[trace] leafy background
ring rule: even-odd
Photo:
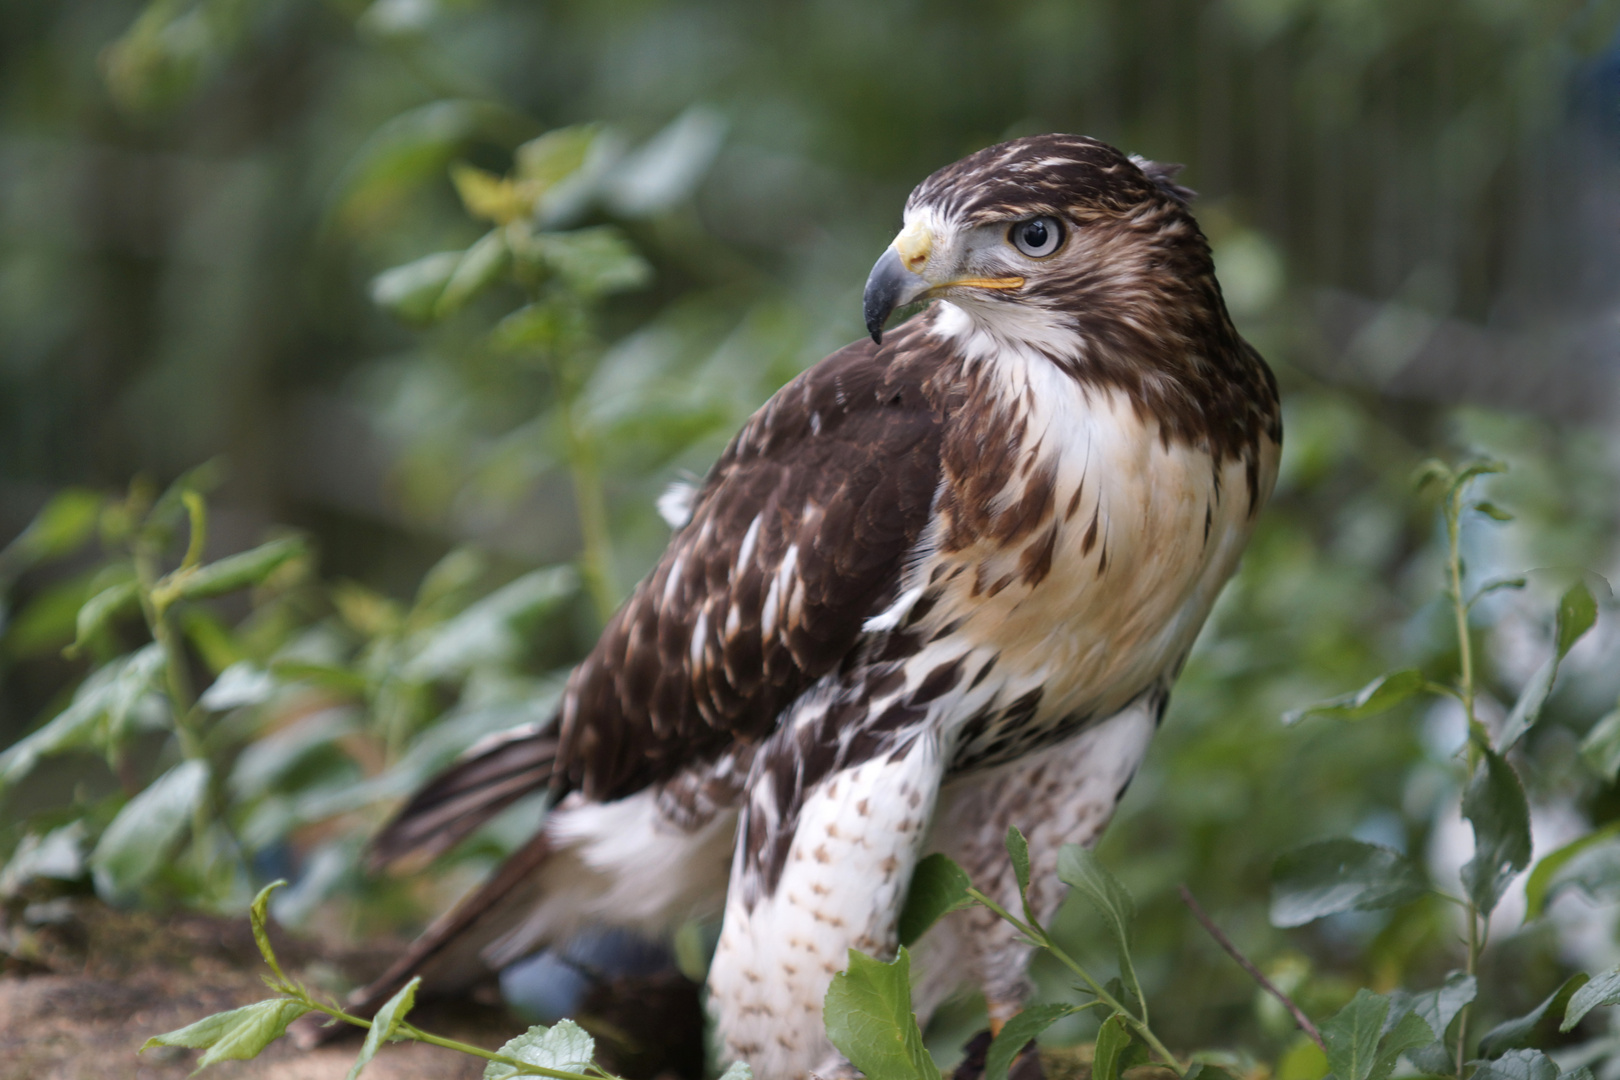
[[[703,471],[741,420],[787,377],[859,334],[859,289],[911,186],[935,167],[1002,137],[1050,129],[1088,132],[1158,160],[1184,161],[1236,320],[1279,372],[1288,440],[1277,496],[1177,691],[1164,729],[1099,853],[1138,898],[1137,969],[1170,1046],[1227,1047],[1306,1080],[1293,1023],[1214,947],[1175,896],[1184,881],[1244,951],[1317,1016],[1348,1002],[1356,988],[1433,987],[1460,961],[1460,920],[1436,898],[1278,929],[1267,918],[1273,861],[1294,845],[1345,834],[1405,851],[1445,883],[1471,855],[1471,834],[1458,815],[1461,710],[1410,703],[1381,718],[1282,726],[1281,713],[1399,667],[1455,675],[1436,505],[1409,480],[1422,459],[1488,453],[1512,467],[1483,488],[1516,522],[1467,521],[1463,546],[1473,582],[1536,568],[1584,567],[1615,577],[1618,471],[1612,404],[1620,266],[1620,52],[1615,5],[1531,0],[920,4],[457,0],[65,0],[0,8],[0,538],[5,615],[0,661],[0,890],[14,914],[56,892],[92,889],[116,903],[242,911],[261,883],[287,875],[276,918],[315,935],[410,932],[524,836],[538,808],[521,805],[419,876],[370,878],[358,868],[363,838],[410,787],[480,734],[544,714],[559,679],[668,535],[653,505],[668,482]],[[1597,626],[1572,651],[1542,723],[1513,755],[1532,801],[1536,857],[1620,818],[1614,756],[1580,748],[1620,695],[1620,632],[1602,595]],[[1479,1028],[1530,1009],[1574,971],[1614,966],[1618,858],[1555,897],[1549,918],[1522,929],[1523,899],[1504,901],[1481,974],[1494,989]],[[1548,572],[1477,607],[1482,719],[1497,725],[1550,648],[1560,576]],[[178,641],[165,660],[131,591],[82,628],[86,600],[180,567],[191,534],[181,489],[207,496],[205,561],[281,540],[286,556],[219,597],[183,597],[164,615]],[[1078,953],[1107,957],[1106,939],[1076,906],[1054,928]],[[942,1062],[979,1023],[967,1000],[930,1032]],[[1602,1009],[1565,1040],[1601,1062],[1611,1046]],[[675,942],[683,968],[700,970],[707,930],[693,926]],[[1051,1029],[1055,1042],[1092,1037],[1084,1015]],[[3,949],[26,954],[28,920],[16,913]],[[37,734],[80,702],[70,738]],[[1061,997],[1062,976],[1041,965],[1044,992]]]

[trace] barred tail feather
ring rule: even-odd
[[[373,872],[386,867],[414,871],[448,849],[517,800],[551,786],[558,742],[554,725],[507,732],[475,745],[466,755],[419,790],[369,844],[367,865]]]

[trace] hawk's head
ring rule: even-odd
[[[905,206],[904,227],[872,271],[865,290],[865,325],[878,342],[885,322],[894,309],[921,299],[945,298],[997,337],[1025,339],[1036,345],[1082,328],[1084,316],[1104,311],[1130,320],[1134,311],[1174,301],[1182,309],[1219,305],[1207,245],[1186,207],[1193,193],[1171,182],[1177,168],[1128,157],[1106,143],[1080,136],[1052,134],[1014,140],[984,149],[934,173],[916,188]],[[1139,310],[1145,322],[1158,322],[1155,312]]]

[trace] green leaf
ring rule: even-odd
[[[440,182],[450,162],[461,155],[475,139],[483,138],[500,145],[511,145],[533,132],[532,120],[502,105],[478,100],[444,99],[420,106],[394,117],[375,130],[348,165],[338,183],[337,219],[348,228],[371,226],[380,230],[393,222],[407,196],[420,185]]]
[[[1441,986],[1430,991],[1416,993],[1397,991],[1390,993],[1391,1011],[1386,1023],[1397,1020],[1410,1013],[1421,1017],[1432,1032],[1432,1039],[1444,1039],[1452,1022],[1461,1009],[1475,1000],[1477,993],[1477,981],[1473,976],[1461,971],[1452,971]]]
[[[1072,844],[1063,846],[1059,852],[1057,868],[1059,878],[1090,903],[1101,916],[1118,949],[1120,974],[1138,1001],[1143,998],[1131,955],[1131,925],[1135,917],[1134,902],[1129,893],[1087,848]]]
[[[1510,522],[1516,519],[1512,513],[1488,501],[1480,501],[1472,504],[1472,509],[1498,522]]]
[[[967,894],[971,881],[957,864],[943,853],[933,853],[920,860],[913,874],[898,926],[899,944],[909,947],[940,918],[953,911],[972,906],[974,902]]]
[[[1484,1058],[1496,1057],[1508,1050],[1529,1048],[1551,1040],[1557,1033],[1557,1023],[1564,1015],[1574,994],[1589,982],[1589,976],[1582,972],[1568,978],[1556,991],[1527,1014],[1501,1023],[1486,1032],[1479,1042],[1477,1052]]]
[[[0,550],[0,579],[9,578],[42,561],[71,553],[89,540],[96,528],[105,499],[101,494],[81,488],[68,488],[52,496],[24,530]]]
[[[466,251],[445,283],[434,303],[433,314],[434,319],[444,319],[458,311],[471,299],[494,283],[510,264],[510,253],[504,229],[497,228],[489,232]]]
[[[1573,646],[1595,623],[1597,615],[1596,601],[1585,582],[1577,580],[1561,597],[1556,618],[1554,652],[1525,685],[1503,725],[1498,741],[1499,752],[1505,753],[1535,725],[1555,683],[1560,664]]]
[[[1009,1069],[1021,1050],[1056,1021],[1077,1011],[1076,1006],[1060,1003],[1031,1005],[1010,1019],[996,1036],[987,1051],[982,1080],[1007,1080]]]
[[[1542,1052],[1533,1050],[1513,1050],[1494,1060],[1472,1062],[1476,1067],[1473,1077],[1477,1080],[1558,1080],[1559,1074],[1558,1066]]]
[[[356,1061],[347,1074],[346,1080],[357,1080],[366,1065],[370,1063],[383,1044],[393,1038],[412,1007],[422,978],[418,975],[382,1005],[374,1017]]]
[[[1475,855],[1462,869],[1462,880],[1468,894],[1483,914],[1487,915],[1493,910],[1509,882],[1528,865],[1531,854],[1530,818],[1526,797],[1515,771],[1498,753],[1481,746],[1483,760],[1463,796],[1462,813],[1472,824],[1475,837]]]
[[[503,1045],[498,1053],[538,1067],[573,1073],[581,1073],[591,1065],[594,1052],[594,1039],[573,1021],[564,1019],[550,1028],[540,1025],[531,1026],[526,1032]],[[483,1073],[484,1080],[504,1080],[521,1074],[512,1066],[499,1062],[490,1062]]]
[[[1425,690],[1426,681],[1421,672],[1415,669],[1407,669],[1379,676],[1357,691],[1289,711],[1283,715],[1283,723],[1292,725],[1311,715],[1322,715],[1344,720],[1357,720],[1386,711],[1410,697]]]
[[[284,1033],[289,1023],[311,1010],[300,1002],[289,998],[275,998],[207,1017],[181,1029],[150,1038],[141,1048],[142,1052],[154,1046],[171,1046],[206,1050],[198,1062],[198,1069],[222,1061],[251,1059]]]
[[[1133,1036],[1124,1015],[1116,1012],[1109,1017],[1099,1028],[1095,1046],[1092,1070],[1092,1080],[1119,1080],[1123,1056],[1130,1047]]]
[[[71,649],[75,654],[86,646],[90,641],[110,620],[137,600],[139,593],[138,584],[131,579],[104,589],[91,598],[80,608],[76,620],[76,637]]]
[[[193,760],[174,766],[126,804],[105,830],[89,860],[94,873],[97,891],[107,898],[118,897],[149,879],[169,859],[171,848],[189,823],[193,812],[206,793],[210,774],[205,762]]]
[[[850,949],[848,970],[833,977],[824,1001],[826,1035],[838,1050],[871,1080],[941,1080],[939,1070],[926,1050],[910,1003],[909,954],[901,947],[894,962],[887,964]]]
[[[1571,885],[1583,886],[1590,896],[1597,898],[1591,887],[1591,883],[1578,874],[1566,878],[1561,872],[1570,862],[1590,849],[1607,843],[1620,835],[1620,821],[1613,822],[1550,853],[1539,860],[1527,879],[1525,890],[1527,903],[1525,922],[1542,914],[1545,906],[1561,888]]]
[[[1027,841],[1021,832],[1015,827],[1010,826],[1005,837],[1005,845],[1014,871],[1021,899],[1025,898],[1025,909],[1027,914],[1027,894],[1030,878],[1030,859]]]
[[[1366,1080],[1387,1080],[1401,1055],[1409,1051],[1434,1042],[1437,1037],[1430,1025],[1415,1011],[1401,1018],[1384,1036]]]
[[[1338,1080],[1369,1080],[1377,1061],[1377,1049],[1390,1004],[1387,998],[1362,988],[1343,1009],[1320,1027],[1329,1064]]]
[[[412,655],[402,670],[407,680],[420,681],[451,678],[465,674],[478,667],[492,667],[515,662],[526,645],[513,626],[519,619],[535,616],[574,594],[579,584],[578,574],[569,566],[533,570],[474,603],[453,618],[412,636],[409,646]]]
[[[1607,714],[1597,722],[1584,738],[1579,748],[1580,755],[1590,766],[1612,784],[1620,774],[1620,708]]]
[[[1620,966],[1590,980],[1572,994],[1559,1030],[1566,1033],[1574,1027],[1594,1008],[1620,1004]]]
[[[579,125],[551,130],[519,146],[514,155],[517,173],[522,179],[535,182],[545,188],[553,186],[576,172],[584,165],[591,146],[601,132],[597,125]]]
[[[1276,927],[1297,927],[1336,912],[1394,907],[1410,902],[1428,891],[1424,876],[1415,863],[1394,849],[1345,838],[1337,838],[1306,845],[1283,854],[1274,863],[1270,919]]]
[[[247,587],[262,584],[277,569],[288,561],[306,554],[307,546],[300,538],[282,538],[190,570],[177,571],[159,583],[154,592],[154,600],[162,607],[176,599],[203,599],[219,596]]]
[[[278,962],[268,936],[268,909],[272,894],[278,889],[288,884],[285,879],[279,879],[264,886],[255,897],[250,906],[250,923],[256,944],[266,964],[280,975],[280,970]]]
[[[93,673],[76,691],[72,703],[49,722],[0,753],[0,790],[22,778],[44,757],[71,749],[107,743],[115,734],[120,734],[136,707],[162,675],[166,661],[161,645],[153,643],[110,663]]]
[[[619,230],[611,226],[598,226],[565,233],[544,234],[540,239],[542,258],[567,288],[589,298],[641,287],[651,279],[652,269]]]
[[[445,286],[460,265],[465,253],[457,250],[430,254],[383,272],[371,281],[369,293],[373,303],[408,323],[425,324],[434,318],[438,300]]]
[[[753,1072],[746,1062],[738,1060],[731,1063],[720,1076],[718,1080],[753,1080]]]

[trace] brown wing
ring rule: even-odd
[[[788,384],[750,420],[728,447],[697,494],[690,521],[676,533],[658,565],[613,618],[591,653],[572,675],[563,706],[556,770],[558,788],[579,788],[596,800],[623,797],[739,740],[756,740],[773,729],[781,709],[851,653],[865,620],[896,597],[905,557],[927,526],[939,477],[941,428],[958,392],[958,362],[923,330],[925,316],[903,325],[878,347],[865,340],[841,349]]]

